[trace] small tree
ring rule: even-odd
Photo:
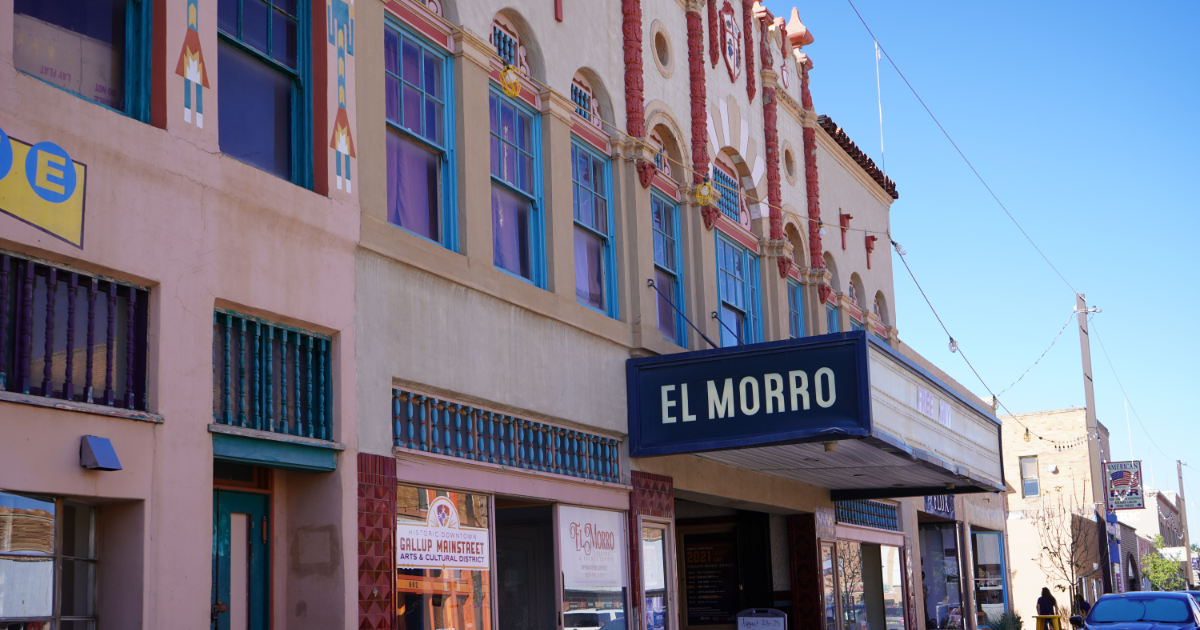
[[[1141,564],[1143,575],[1150,580],[1154,590],[1163,591],[1172,591],[1183,590],[1187,584],[1180,572],[1180,561],[1163,556],[1160,551],[1164,546],[1164,537],[1158,534],[1153,540],[1151,552],[1141,557]]]
[[[1081,578],[1092,573],[1091,566],[1097,555],[1097,525],[1089,515],[1087,507],[1079,496],[1059,486],[1041,496],[1041,507],[1034,519],[1039,538],[1040,548],[1036,562],[1047,578],[1052,590],[1067,594],[1069,605],[1059,607],[1064,610],[1069,606],[1073,611],[1076,598],[1076,586]]]

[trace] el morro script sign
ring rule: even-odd
[[[489,570],[488,530],[482,528],[461,527],[457,509],[454,503],[445,497],[438,497],[430,503],[426,522],[409,522],[401,520],[397,522],[397,566],[403,568]]]
[[[871,427],[866,336],[862,331],[629,360],[627,365],[630,447],[632,457],[688,453],[814,441],[836,440],[870,435]]]

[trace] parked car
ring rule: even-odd
[[[564,613],[564,630],[593,630],[601,628],[616,620],[624,618],[624,610],[618,609],[581,609]]]
[[[1069,620],[1074,627],[1088,630],[1200,630],[1200,605],[1188,592],[1135,592],[1131,593],[1102,595],[1096,602],[1086,617],[1074,616]]]

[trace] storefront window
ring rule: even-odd
[[[822,577],[823,599],[825,610],[825,630],[837,630],[837,606],[835,561],[834,546],[830,544],[822,544]]]
[[[645,617],[643,624],[644,630],[667,630],[669,623],[666,603],[667,591],[667,563],[666,526],[642,526],[641,556],[642,570],[642,585],[644,597],[644,604],[643,608]]]
[[[979,531],[972,534],[975,598],[980,619],[979,627],[991,626],[990,621],[997,618],[1005,612],[1005,588],[1002,538],[1000,532]]]
[[[920,524],[920,546],[922,557],[922,588],[927,629],[963,628],[962,605],[956,525],[948,524]]]
[[[626,630],[625,599],[626,594],[625,561],[626,544],[623,514],[619,512],[559,505],[558,520],[561,570],[563,582],[563,630]]]
[[[488,496],[401,485],[397,489],[397,628],[403,630],[436,630],[448,628],[467,630],[491,630],[491,587]]]
[[[887,630],[904,630],[905,626],[903,588],[903,568],[901,562],[901,549],[894,546],[880,545],[883,593],[883,604]]]

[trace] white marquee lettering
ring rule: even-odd
[[[662,421],[664,424],[676,422],[676,418],[670,414],[670,409],[676,405],[676,401],[670,399],[670,393],[675,390],[675,385],[665,385],[661,387],[662,415]]]
[[[818,370],[814,375],[815,395],[817,404],[823,408],[827,408],[833,405],[836,400],[836,394],[835,377],[833,371],[829,368],[825,367]],[[827,377],[828,397],[825,397],[825,389],[822,385],[822,376]]]
[[[724,385],[722,393],[718,394],[715,382],[711,380],[707,382],[709,419],[731,417],[734,415],[733,390],[732,378],[728,378],[724,380]]]
[[[681,385],[682,417],[682,422],[691,422],[696,420],[696,415],[689,412],[688,386],[686,383]]]
[[[776,409],[782,413],[785,409],[783,391],[783,380],[780,374],[773,373],[764,375],[765,414],[769,414],[774,413]],[[775,401],[778,401],[776,406]]]
[[[808,378],[804,371],[797,370],[789,371],[790,393],[791,403],[790,408],[793,412],[798,410],[798,398],[803,398],[803,409],[807,411],[810,407],[810,402],[808,390]]]
[[[759,388],[757,379],[748,376],[741,379],[739,385],[740,401],[740,407],[743,415],[756,415],[760,408],[759,397]],[[751,385],[753,390],[753,394],[747,396],[747,385]],[[753,407],[748,407],[747,402],[753,402]]]

